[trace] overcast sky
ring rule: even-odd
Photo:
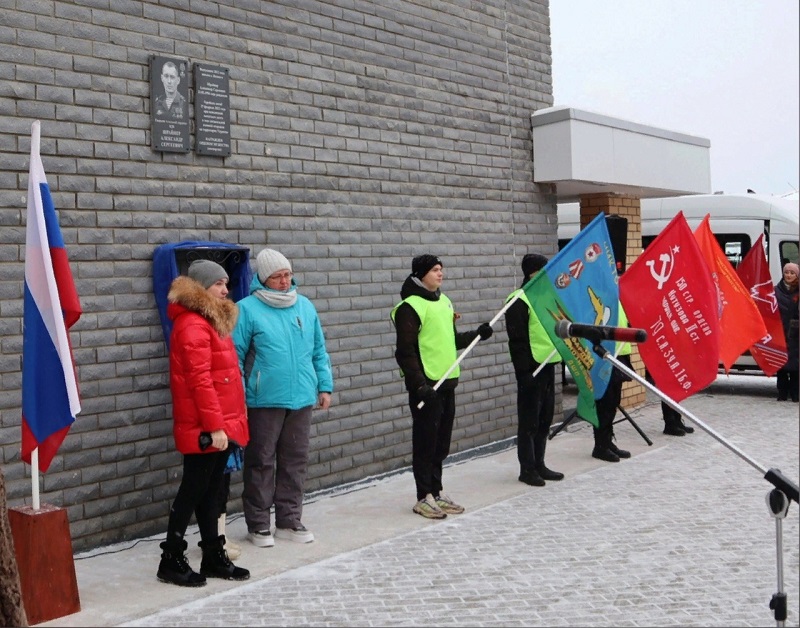
[[[554,96],[554,104],[584,109],[710,140],[711,191],[744,192],[749,188],[759,193],[781,195],[800,188],[799,89],[798,0],[550,0]]]

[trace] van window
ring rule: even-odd
[[[716,239],[733,267],[737,267],[751,247],[750,237],[746,234],[715,234]]]
[[[800,256],[798,250],[798,241],[780,241],[779,248],[781,263],[781,268],[788,262],[798,263],[800,260]]]
[[[716,239],[728,259],[734,268],[740,263],[751,247],[751,242],[750,237],[746,234],[715,234]],[[652,242],[656,236],[642,236],[643,249],[646,249]]]

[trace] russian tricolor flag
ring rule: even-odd
[[[46,471],[81,408],[75,368],[67,330],[80,318],[82,312],[40,155],[40,121],[35,121],[32,126],[30,167],[28,185],[25,262],[23,329],[22,415],[22,459],[30,464],[32,452],[38,448],[39,468]]]

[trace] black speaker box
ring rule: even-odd
[[[626,267],[627,237],[627,230],[628,222],[627,218],[613,214],[611,215],[606,215],[606,222],[616,263],[618,273],[621,274],[625,271]]]

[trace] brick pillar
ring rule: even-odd
[[[641,211],[640,198],[632,195],[603,193],[584,195],[580,196],[580,223],[582,228],[588,225],[599,213],[603,212],[607,215],[618,215],[627,219],[626,259],[625,267],[628,268],[642,252]],[[645,387],[636,381],[623,383],[621,405],[628,411],[643,405],[646,399]],[[632,344],[633,350],[631,356],[632,365],[637,374],[644,378],[645,369],[636,344]]]

